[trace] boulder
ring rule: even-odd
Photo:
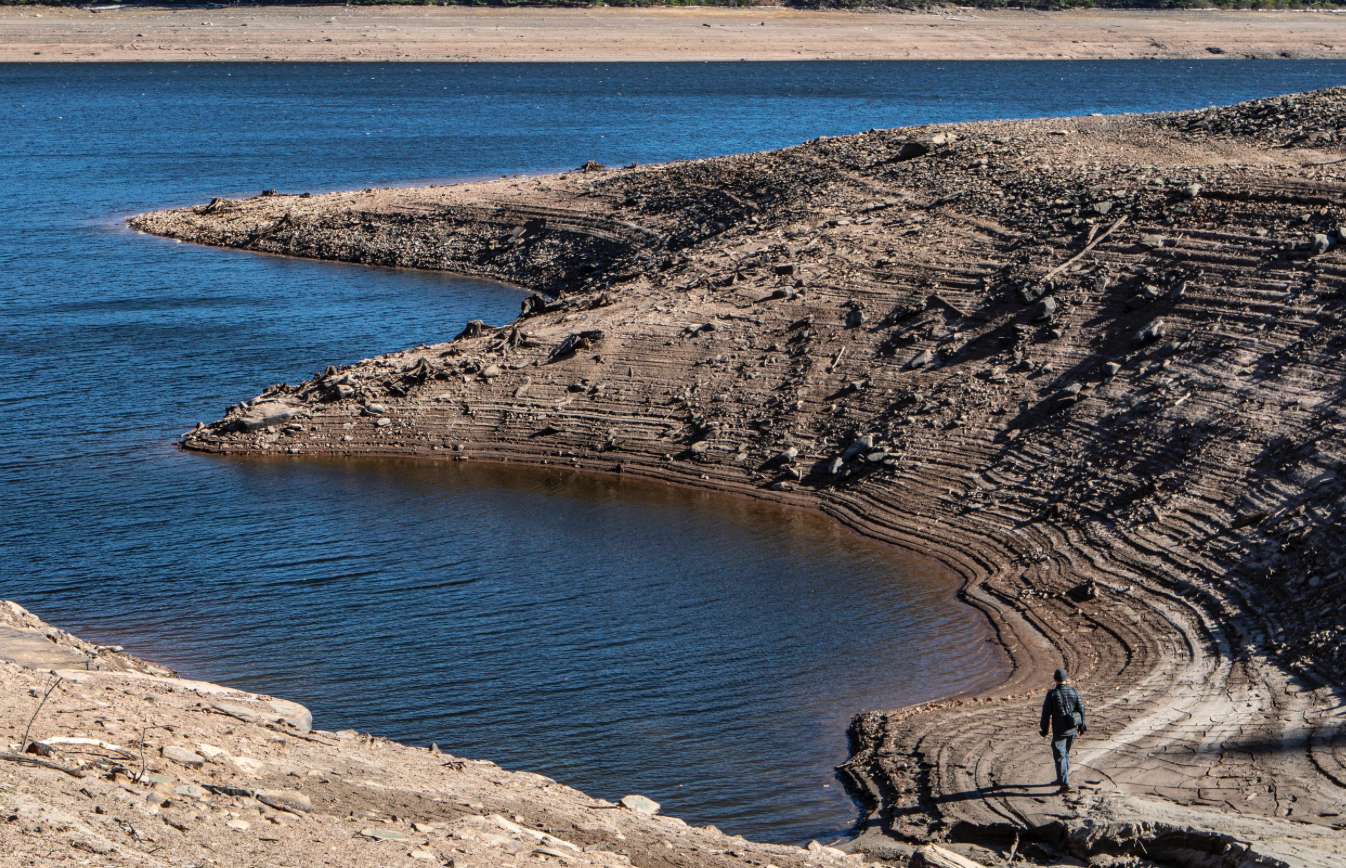
[[[1035,321],[1044,321],[1049,320],[1054,316],[1058,309],[1058,305],[1054,297],[1046,297],[1039,301],[1034,307],[1031,312],[1032,319]]]
[[[1325,253],[1333,246],[1333,239],[1328,235],[1324,233],[1319,233],[1312,236],[1310,243],[1310,254],[1316,256]]]

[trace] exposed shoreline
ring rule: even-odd
[[[936,557],[966,583],[963,598],[986,615],[1014,667],[1006,683],[979,696],[860,716],[853,729],[852,789],[870,802],[872,828],[908,840],[1035,833],[1040,843],[1082,856],[1122,851],[1181,866],[1211,852],[1242,853],[1232,864],[1336,865],[1343,857],[1339,817],[1346,812],[1346,734],[1338,714],[1343,666],[1338,532],[1343,494],[1333,404],[1346,377],[1334,305],[1346,262],[1331,241],[1346,218],[1346,164],[1339,162],[1346,93],[1334,91],[1171,115],[978,123],[859,134],[764,154],[441,187],[226,201],[136,217],[135,228],[194,242],[321,258],[446,269],[509,281],[551,294],[515,324],[359,363],[265,394],[187,437],[187,448],[229,454],[414,455],[561,464],[702,486],[818,509],[861,533]],[[1065,804],[1034,791],[1047,760],[1034,730],[1039,692],[1063,659],[1096,702],[1092,737],[1080,751],[1084,793]]]
[[[223,9],[132,9],[95,13],[73,8],[0,6],[0,62],[125,61],[566,61],[939,60],[1286,58],[1346,58],[1346,15],[1328,12],[1160,11],[1092,10],[1045,12],[950,9],[915,13],[868,13],[789,10],[777,7],[744,9],[710,8],[489,9],[421,6],[234,7]]]
[[[305,864],[376,868],[396,863],[471,866],[564,864],[576,868],[752,868],[770,863],[786,868],[857,866],[861,859],[815,843],[809,848],[757,843],[658,813],[655,803],[599,800],[533,772],[505,770],[488,761],[454,757],[435,748],[411,747],[356,730],[326,731],[301,704],[187,678],[114,647],[95,645],[42,621],[15,603],[0,601],[0,725],[10,734],[0,746],[0,800],[7,818],[0,826],[0,865],[17,868],[66,860],[110,866],[220,865],[229,868]],[[25,733],[38,749],[18,752]]]

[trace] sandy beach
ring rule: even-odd
[[[1346,16],[1334,13],[1197,11],[1134,12],[1093,10],[1053,13],[953,9],[927,13],[861,13],[800,11],[777,8],[739,9],[675,8],[643,9],[482,9],[449,7],[246,7],[231,9],[134,9],[97,12],[53,7],[0,7],[0,61],[348,61],[625,61],[1087,59],[1255,57],[1346,58]]]

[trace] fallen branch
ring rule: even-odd
[[[62,681],[62,677],[53,672],[50,677],[39,702],[28,722],[20,742],[20,753],[26,754],[30,744],[28,737],[32,726],[47,700],[56,687]]]
[[[1128,215],[1124,215],[1099,234],[1077,253],[1046,274],[1039,282],[1046,283],[1066,268],[1078,260],[1090,251],[1114,231],[1127,221]]]
[[[136,758],[137,754],[130,750],[98,739],[79,737],[64,737],[59,736],[40,740],[36,742],[52,746],[62,745],[85,746],[98,747],[121,755],[127,758]]]
[[[0,752],[0,759],[20,764],[35,766],[59,771],[76,778],[84,778],[84,773],[78,769],[66,766],[30,755],[6,752]]]

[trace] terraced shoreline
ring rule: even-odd
[[[858,717],[844,777],[867,806],[859,845],[882,854],[894,839],[971,841],[985,859],[1142,858],[1173,865],[1340,865],[1346,848],[1346,720],[1343,716],[1343,501],[1346,266],[1346,89],[1178,114],[995,122],[868,132],[768,153],[454,186],[305,196],[276,194],[138,216],[134,228],[182,240],[274,253],[491,276],[537,290],[519,320],[499,328],[476,323],[455,339],[327,371],[300,385],[278,385],[184,437],[185,449],[236,455],[379,455],[560,464],[734,492],[820,510],[870,536],[935,557],[964,581],[964,599],[985,613],[1014,669],[1005,684],[984,694]],[[1037,707],[1051,670],[1064,662],[1091,703],[1092,730],[1077,746],[1079,797],[1049,797],[1048,748],[1036,734]]]

